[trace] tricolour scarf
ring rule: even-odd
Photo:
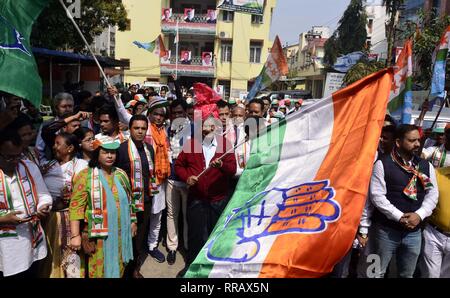
[[[94,167],[91,171],[90,184],[91,182],[91,203],[92,209],[89,214],[88,227],[89,237],[93,238],[96,237],[104,237],[108,236],[108,222],[107,218],[106,197],[103,187],[101,185],[99,177],[99,169]]]
[[[158,128],[155,124],[151,123],[151,134],[153,143],[153,147],[155,150],[155,166],[156,184],[161,185],[170,175],[169,147],[169,145],[165,129],[162,127]]]
[[[24,154],[25,158],[26,158],[33,162],[39,167],[40,165],[39,153],[36,147],[27,147],[24,152]]]
[[[422,184],[425,190],[432,189],[433,185],[429,177],[420,171],[419,163],[415,164],[413,163],[411,167],[405,163],[403,159],[396,150],[391,151],[391,156],[394,162],[397,164],[406,172],[413,175],[408,184],[402,192],[409,198],[413,200],[417,200],[417,177],[419,180]]]
[[[24,162],[21,160],[15,170],[15,174],[18,180],[20,195],[24,205],[27,218],[32,216],[32,220],[27,224],[32,224],[32,247],[34,248],[38,246],[43,239],[43,231],[36,213],[37,212],[38,196],[34,180],[28,168]],[[6,181],[4,172],[0,168],[0,216],[5,216],[8,212],[14,211],[14,207],[10,189]],[[0,225],[0,237],[18,237],[15,225]]]
[[[70,164],[65,172],[63,172],[64,180],[64,186],[62,192],[63,197],[66,202],[70,201],[70,198],[72,194],[73,188],[73,180],[75,176],[75,170],[77,165],[78,159],[74,158],[70,161],[69,162]]]
[[[248,142],[244,142],[241,147],[242,147],[242,152],[237,153],[237,157],[238,163],[240,168],[244,169],[246,166],[248,160],[247,159],[247,155],[249,148],[248,149],[249,145]]]
[[[140,155],[134,142],[130,139],[128,143],[128,153],[130,161],[130,175],[132,191],[133,206],[135,207],[135,212],[144,211],[144,198],[145,192],[144,187],[144,183],[142,171],[142,164],[141,160]],[[149,167],[150,179],[149,183],[150,193],[154,194],[157,188],[155,181],[153,168],[153,164],[150,152],[145,144],[143,146],[148,161]]]
[[[432,155],[431,160],[432,163],[435,168],[440,168],[444,167],[446,159],[447,151],[445,147],[445,144],[444,144],[439,147],[438,147],[434,150]]]

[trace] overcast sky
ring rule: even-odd
[[[303,32],[308,31],[313,26],[318,26],[325,25],[330,26],[332,33],[337,26],[337,24],[343,13],[350,2],[350,0],[278,0],[273,17],[270,37],[272,39],[278,34],[283,45],[287,43],[292,44],[298,43],[298,35]]]

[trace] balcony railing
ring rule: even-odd
[[[182,76],[203,77],[207,77],[211,78],[215,76],[215,65],[208,66],[204,66],[202,62],[202,57],[192,57],[189,63],[183,63],[180,58],[178,62],[178,67],[176,65],[176,57],[172,57],[167,61],[161,61],[160,69],[162,75],[169,75],[174,73],[178,69],[178,75]]]
[[[162,33],[169,33],[176,34],[177,20],[178,22],[179,34],[211,35],[214,36],[216,33],[216,22],[212,23],[207,21],[207,15],[196,15],[189,21],[184,21],[184,14],[173,13],[169,21],[163,20],[161,22]]]
[[[198,65],[203,66],[202,57],[198,56],[191,58],[190,63],[182,63],[181,58],[178,59],[178,64],[194,65]],[[162,59],[161,64],[175,64],[176,64],[176,57],[172,57],[167,61],[163,61]],[[212,67],[211,65],[210,67]]]
[[[208,15],[206,14],[195,14],[193,18],[188,22],[192,23],[209,23],[208,20]],[[171,18],[171,22],[172,21],[176,23],[177,20],[180,22],[178,23],[187,22],[187,21],[184,20],[184,16],[185,17],[183,13],[173,13]]]

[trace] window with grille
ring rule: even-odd
[[[231,62],[232,54],[232,43],[228,41],[222,41],[221,50],[221,62]]]
[[[222,85],[224,89],[223,99],[228,99],[230,97],[230,93],[231,85],[230,81],[226,80],[219,80],[218,83],[218,85]]]
[[[373,19],[369,19],[368,24],[368,32],[366,33],[371,34],[372,34],[373,30]]]
[[[232,22],[234,19],[234,12],[232,11],[222,11],[223,15],[223,21],[226,22]]]
[[[263,22],[263,16],[261,15],[252,15],[251,18],[251,23],[254,24],[262,24]]]
[[[252,41],[250,44],[250,63],[261,63],[261,56],[262,46],[263,46],[262,42],[258,42]]]

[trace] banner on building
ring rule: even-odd
[[[361,58],[366,55],[362,52],[358,51],[359,52],[353,52],[343,56],[339,57],[338,57],[336,62],[333,66],[333,68],[337,71],[345,73],[361,59]]]
[[[264,10],[264,0],[221,0],[217,7],[217,8],[225,10],[242,12],[247,13],[253,14],[262,15]]]
[[[195,14],[195,9],[189,8],[185,8],[184,11],[184,21],[189,22],[193,22]]]
[[[203,52],[202,55],[202,65],[205,66],[213,66],[212,59],[212,52]]]
[[[171,51],[169,50],[165,52],[165,55],[160,57],[161,64],[170,64],[171,62],[170,63],[171,55]]]
[[[224,95],[224,85],[217,85],[216,90],[217,93],[223,97]]]
[[[171,22],[172,16],[172,9],[170,8],[163,8],[162,11],[162,18],[161,18],[163,22]]]

